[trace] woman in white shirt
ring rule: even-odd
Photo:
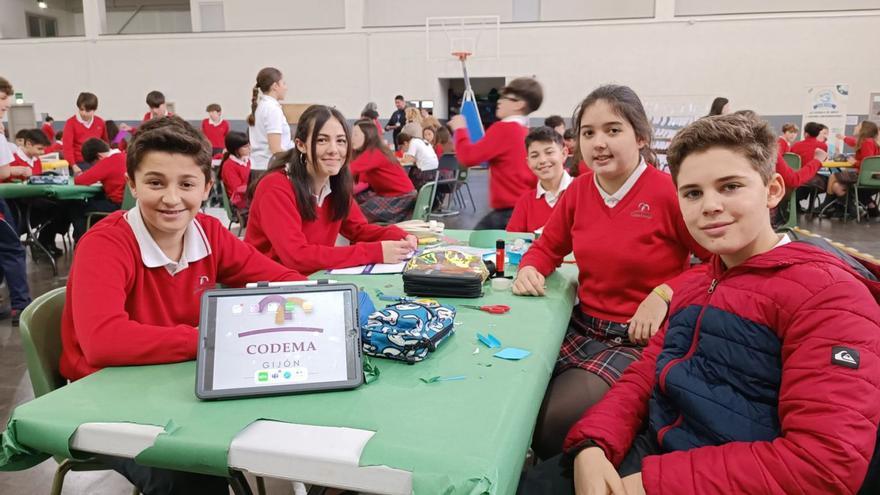
[[[251,183],[268,168],[271,158],[274,154],[286,151],[293,147],[289,125],[284,115],[280,102],[286,97],[287,87],[280,70],[272,67],[267,67],[260,70],[256,77],[256,83],[253,88],[251,108],[252,112],[247,119],[249,127],[249,138],[251,149]]]

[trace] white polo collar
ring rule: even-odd
[[[605,204],[609,208],[613,208],[624,198],[647,168],[647,165],[644,159],[642,158],[639,164],[622,186],[613,194],[609,194],[603,190],[598,181],[597,174],[593,174],[594,183],[600,194]]]
[[[537,185],[536,200],[544,196],[545,200],[552,208],[558,200],[564,190],[572,183],[573,179],[567,172],[563,171],[563,173],[558,191],[554,192],[545,190],[539,181]]]
[[[773,249],[783,246],[790,243],[791,241],[790,237],[786,234],[782,234],[782,236],[778,242],[774,245]]]
[[[322,207],[324,200],[329,196],[332,191],[328,180],[323,187],[321,191],[317,194],[312,194],[316,201],[318,207]]]
[[[25,154],[21,148],[19,148],[15,151],[15,155],[30,166],[32,168],[34,167],[35,159],[36,158],[30,158]]]
[[[105,155],[102,159],[105,159],[117,154],[120,154],[121,152],[120,150],[115,148],[111,148]]]
[[[81,118],[78,112],[75,115],[76,120],[84,126],[84,127],[89,128],[91,127],[95,120],[94,115],[91,120],[87,122]]]
[[[215,127],[217,127],[221,125],[223,121],[222,116],[221,119],[215,123],[214,121],[209,118],[207,119],[210,124]]]
[[[194,219],[190,222],[184,235],[184,249],[180,260],[176,262],[168,258],[155,241],[147,229],[140,211],[139,203],[124,215],[136,238],[141,254],[142,262],[149,268],[163,267],[173,276],[188,268],[189,264],[202,259],[211,254],[211,247],[206,235],[198,221]]]
[[[527,116],[521,115],[513,115],[503,118],[501,122],[515,122],[525,127],[529,127],[529,120]]]
[[[243,159],[240,158],[233,154],[230,154],[229,157],[232,161],[242,166],[248,166],[250,161],[249,158]]]

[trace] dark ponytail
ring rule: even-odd
[[[265,67],[259,71],[256,77],[256,83],[252,90],[251,112],[247,119],[248,126],[255,126],[255,113],[258,105],[258,101],[260,92],[264,93],[268,93],[273,84],[280,81],[283,77],[281,71],[273,67]]]
[[[247,123],[250,127],[255,125],[255,114],[258,104],[258,100],[259,90],[257,86],[254,86],[252,91],[251,112],[247,118]]]
[[[310,147],[305,154],[295,146],[284,152],[277,153],[271,158],[266,173],[259,179],[261,180],[271,173],[283,170],[287,173],[294,193],[301,218],[305,221],[312,221],[317,218],[316,203],[311,190],[312,181],[308,169],[309,157],[315,157],[317,152],[317,137],[324,125],[331,119],[337,120],[343,127],[348,145],[343,165],[338,174],[329,178],[331,193],[329,197],[331,217],[334,221],[347,218],[352,199],[353,181],[350,171],[350,165],[352,154],[350,129],[344,116],[337,109],[323,105],[312,105],[305,110],[298,120],[294,140],[303,143],[310,143]],[[253,186],[256,191],[257,181]]]

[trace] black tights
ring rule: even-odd
[[[561,453],[564,439],[570,429],[581,417],[586,410],[596,404],[610,388],[608,384],[595,374],[579,368],[573,368],[565,371],[551,379],[540,410],[533,439],[532,447],[540,459],[548,459]]]

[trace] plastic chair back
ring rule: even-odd
[[[48,292],[33,300],[21,314],[19,328],[29,374],[35,397],[39,397],[65,385],[68,381],[60,375],[59,362],[62,348],[61,335],[61,326],[62,312],[65,302],[66,287],[61,287]]]
[[[136,200],[131,192],[130,187],[126,184],[124,188],[124,195],[123,200],[121,205],[121,209],[127,211],[132,209],[136,204]]]
[[[880,188],[880,156],[872,156],[864,158],[861,164],[858,181],[859,187]]]
[[[419,191],[415,203],[413,213],[411,219],[415,220],[428,221],[431,212],[434,193],[436,186],[436,180],[423,185]]]
[[[794,170],[800,170],[801,166],[801,159],[800,155],[793,153],[788,152],[783,155],[784,160],[788,166]]]

